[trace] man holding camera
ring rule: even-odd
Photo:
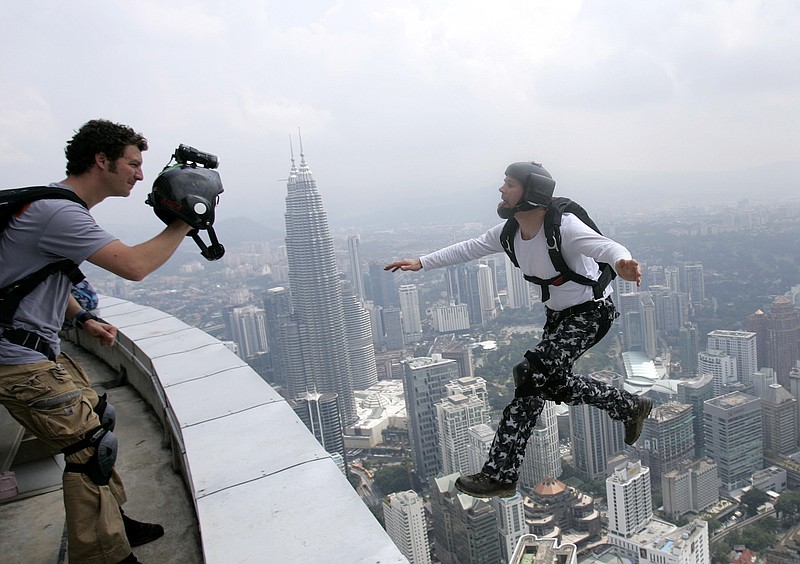
[[[164,535],[162,526],[134,521],[122,513],[121,506],[127,499],[122,483],[114,468],[118,445],[113,433],[114,407],[94,392],[83,370],[60,350],[59,330],[64,319],[74,320],[79,328],[105,346],[113,345],[118,329],[82,309],[70,292],[71,281],[59,271],[44,280],[22,299],[9,326],[0,326],[0,401],[17,421],[42,441],[65,454],[66,468],[62,479],[68,538],[69,562],[94,563],[139,562],[130,549]],[[86,260],[126,279],[138,281],[155,271],[171,257],[193,227],[176,215],[161,233],[141,244],[130,247],[99,227],[88,210],[110,196],[128,197],[138,181],[142,180],[142,152],[147,149],[147,140],[131,128],[105,120],[92,120],[83,125],[66,145],[67,178],[51,185],[72,190],[86,205],[63,199],[43,199],[32,202],[13,218],[0,236],[0,287],[4,287],[55,261],[67,259],[79,264]]]

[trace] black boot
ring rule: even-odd
[[[119,564],[140,564],[140,563],[133,553],[130,553],[127,557],[118,563]]]
[[[131,547],[139,546],[150,542],[159,538],[164,535],[164,530],[162,526],[158,524],[145,523],[136,521],[126,516],[120,507],[120,509],[127,538]],[[135,559],[130,562],[136,562]]]

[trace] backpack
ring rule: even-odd
[[[73,260],[63,259],[46,265],[37,271],[0,289],[0,325],[10,326],[14,315],[22,299],[32,291],[49,276],[58,272],[68,277],[73,284],[79,284],[85,277]],[[19,213],[31,202],[42,199],[66,199],[80,204],[88,209],[87,204],[71,190],[57,187],[41,186],[0,190],[0,236],[12,218]]]
[[[559,286],[568,281],[572,281],[584,285],[592,287],[595,299],[600,299],[609,283],[617,276],[611,264],[598,262],[601,274],[596,281],[576,273],[569,268],[560,251],[561,243],[561,233],[560,229],[563,213],[571,213],[577,217],[596,232],[601,234],[599,229],[582,206],[566,197],[555,197],[549,205],[544,218],[544,230],[549,256],[554,267],[559,274],[551,279],[544,279],[524,274],[524,278],[529,282],[537,284],[541,287],[541,298],[544,303],[550,298],[549,286]],[[513,245],[515,235],[520,226],[515,218],[511,217],[506,222],[501,233],[500,240],[504,250],[513,264],[519,268]]]

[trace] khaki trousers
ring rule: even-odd
[[[19,423],[54,450],[60,450],[78,442],[84,434],[100,425],[99,419],[93,408],[99,400],[83,370],[64,353],[53,362],[48,360],[26,365],[0,365],[0,401]],[[126,500],[125,490],[115,470],[107,486],[99,486],[82,473],[65,472],[63,476],[63,496],[66,514],[69,562],[74,564],[81,563],[95,564],[118,563],[131,553],[119,508]],[[87,462],[95,452],[92,446],[66,457],[67,462],[81,464]]]

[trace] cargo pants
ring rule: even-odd
[[[63,353],[53,362],[48,360],[26,365],[0,365],[0,401],[20,424],[47,445],[58,451],[79,441],[85,433],[99,426],[101,422],[93,409],[99,400],[85,373],[70,357]],[[69,562],[94,564],[118,563],[131,553],[119,508],[126,500],[125,490],[115,469],[107,486],[99,486],[82,473],[64,472],[62,481],[68,539]],[[82,464],[90,460],[95,447],[89,447],[66,457],[67,462]]]
[[[517,389],[517,395],[504,410],[482,471],[486,475],[501,482],[514,483],[518,481],[518,472],[524,460],[526,445],[546,400],[556,400],[570,405],[583,404],[592,405],[607,412],[612,419],[624,421],[631,417],[637,404],[635,395],[590,377],[572,374],[572,366],[580,356],[605,336],[617,315],[612,301],[608,298],[564,311],[546,310],[546,320],[541,340],[534,349],[525,354],[531,362],[533,376],[522,394]]]

